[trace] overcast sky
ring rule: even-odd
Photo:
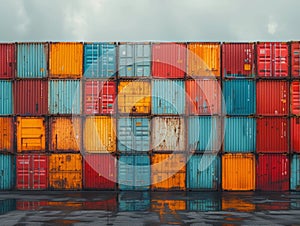
[[[194,40],[205,41],[229,41],[300,40],[300,0],[294,0],[164,0],[43,0],[0,0],[1,5],[0,12],[0,41],[118,41],[169,40],[188,41]]]

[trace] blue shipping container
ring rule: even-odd
[[[251,115],[255,114],[256,110],[256,86],[255,81],[239,79],[234,79],[236,80],[225,80],[223,83],[223,92],[225,103],[224,105],[223,103],[223,112],[228,115],[238,115],[236,116],[245,115]]]
[[[17,77],[22,78],[42,78],[47,77],[48,71],[47,73],[48,63],[48,44],[46,43],[22,43],[17,45]]]
[[[1,154],[0,155],[0,190],[8,190],[13,189],[15,180],[15,164],[14,157],[13,155]]]
[[[293,155],[291,163],[291,167],[290,184],[290,188],[291,190],[295,190],[300,191],[300,155]]]
[[[9,115],[13,113],[13,106],[12,89],[12,81],[0,80],[0,115]]]
[[[152,83],[152,114],[161,115],[180,114],[184,114],[185,112],[185,84],[183,81],[175,80],[153,80]]]
[[[135,193],[129,192],[131,193],[125,192],[120,192],[118,197],[119,211],[146,211],[150,209],[150,194],[147,192],[133,192]]]
[[[6,199],[4,200],[0,200],[0,215],[7,213],[11,211],[17,210],[16,209],[16,200],[14,199]]]
[[[89,78],[107,78],[112,77],[116,75],[116,45],[112,43],[87,43],[85,44],[84,45],[84,77]]]
[[[254,118],[240,117],[231,117],[229,118],[225,118],[224,129],[225,127],[224,144],[224,151],[230,153],[244,153],[255,152],[256,148],[256,119]]]
[[[120,118],[118,121],[118,150],[122,152],[122,151],[129,152],[146,152],[150,150],[150,122],[149,118]]]

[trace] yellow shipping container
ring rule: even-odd
[[[85,119],[84,128],[84,148],[85,152],[92,153],[104,153],[108,152],[110,153],[115,151],[116,149],[116,129],[115,124],[116,126],[115,119],[114,119],[108,116],[90,116],[92,117],[88,117]]]
[[[255,158],[254,154],[226,154],[222,156],[222,189],[225,190],[244,191],[251,190],[255,190]]]
[[[0,151],[4,151],[11,152],[13,149],[13,118],[11,117],[0,117]]]
[[[120,113],[145,114],[149,114],[151,109],[151,89],[150,82],[146,81],[123,81],[119,83],[118,92],[118,108]]]
[[[81,78],[83,71],[83,44],[74,42],[64,42],[60,43],[51,43],[50,46],[49,69],[50,77],[55,78]]]
[[[188,46],[188,56],[187,63],[188,75],[197,77],[200,76],[213,76],[220,77],[221,72],[220,67],[221,69],[220,60],[220,43],[189,43]]]
[[[82,189],[82,156],[79,154],[51,154],[49,157],[49,179],[50,189],[59,190],[78,190]]]
[[[45,151],[45,143],[46,139],[45,126],[45,119],[41,117],[17,117],[17,150],[18,152],[29,151]]]

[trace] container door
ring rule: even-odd
[[[125,44],[119,46],[119,76],[124,77],[133,77],[134,75],[134,45],[132,44]]]

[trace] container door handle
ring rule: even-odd
[[[36,103],[35,108],[36,112],[38,112],[38,103]]]

